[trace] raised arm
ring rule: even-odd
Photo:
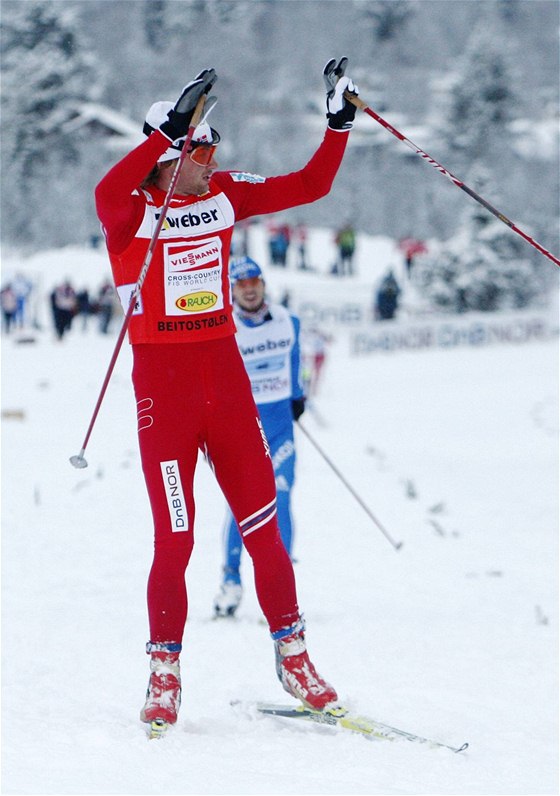
[[[105,233],[108,249],[115,254],[124,250],[133,237],[141,221],[145,202],[138,190],[141,184],[164,153],[171,147],[171,157],[178,157],[192,118],[197,102],[202,94],[207,94],[217,79],[214,69],[205,69],[183,88],[181,95],[174,106],[170,103],[155,103],[150,110],[143,129],[148,138],[113,167],[97,186],[95,193],[97,211]],[[152,110],[161,105],[169,105],[169,111],[166,110],[163,123],[158,123],[159,130],[149,125],[148,119]]]
[[[357,96],[357,88],[350,78],[343,76],[348,59],[342,58],[337,65],[335,58],[329,61],[322,72],[327,92],[327,113],[328,125],[323,141],[308,163],[298,171],[275,177],[265,177],[237,172],[215,174],[215,179],[230,197],[236,206],[236,216],[238,220],[254,215],[276,212],[318,200],[329,193],[343,157],[356,109],[344,96],[345,91]]]

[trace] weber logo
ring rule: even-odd
[[[172,532],[181,532],[188,531],[188,521],[186,505],[181,482],[178,464],[177,460],[163,461],[160,464],[169,511]]]

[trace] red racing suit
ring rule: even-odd
[[[275,212],[317,200],[329,192],[344,152],[349,133],[327,129],[323,142],[303,170],[281,176],[265,178],[243,172],[215,172],[204,196],[173,196],[128,330],[133,349],[133,382],[137,402],[139,446],[154,523],[154,558],[148,582],[148,607],[151,642],[181,642],[188,608],[185,572],[193,548],[195,509],[193,482],[199,449],[205,454],[241,530],[244,544],[254,563],[256,595],[272,632],[293,624],[299,617],[293,567],[277,531],[275,482],[267,440],[262,429],[243,362],[236,345],[228,272],[229,252],[234,223],[248,217]],[[105,235],[116,286],[126,311],[166,196],[158,187],[139,187],[170,142],[157,130],[109,171],[96,188],[97,210]]]

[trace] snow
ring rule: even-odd
[[[71,248],[20,260],[13,252],[4,264],[4,276],[19,271],[41,277],[35,343],[3,337],[3,793],[16,794],[557,794],[557,715],[558,345],[555,337],[530,342],[350,355],[350,330],[336,322],[315,412],[307,412],[301,422],[402,548],[396,551],[305,437],[298,432],[298,475],[294,498],[296,575],[312,659],[350,707],[400,728],[452,744],[471,743],[462,755],[405,743],[371,742],[351,734],[280,719],[251,717],[230,707],[230,700],[292,702],[275,678],[272,645],[254,597],[249,562],[244,560],[245,597],[237,620],[212,621],[212,603],[220,578],[223,499],[204,461],[197,470],[197,541],[188,574],[190,609],[183,650],[183,702],[179,722],[163,742],[148,742],[138,718],[148,674],[145,584],[151,560],[151,521],[137,450],[130,350],[125,342],[87,449],[88,469],[75,471],[67,460],[80,449],[115,342],[117,327],[109,337],[76,326],[63,342],[54,341],[45,299],[49,288],[65,276],[95,289],[107,274],[108,263],[102,250]],[[316,229],[309,238],[317,274],[267,268],[269,290],[279,293],[287,286],[334,300],[352,294],[369,302],[375,282],[392,263],[402,278],[402,265],[387,239],[360,237],[356,278],[343,280],[326,275],[333,256],[331,233]],[[254,229],[254,255],[266,263],[263,237]]]

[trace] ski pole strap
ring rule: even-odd
[[[149,641],[146,645],[146,653],[149,654],[153,652],[178,653],[182,652],[182,644],[178,642],[153,642]]]

